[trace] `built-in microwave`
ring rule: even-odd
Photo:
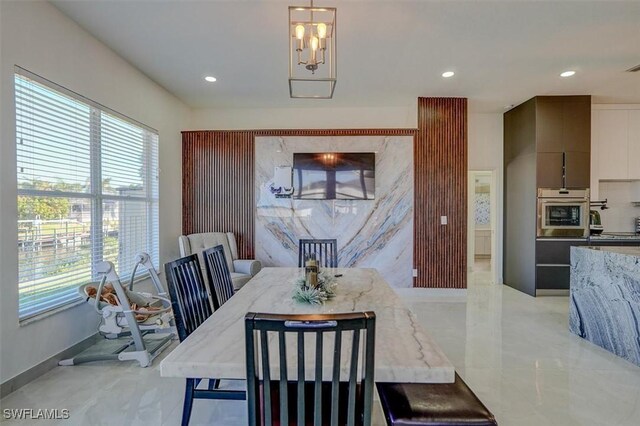
[[[538,209],[537,232],[537,237],[587,237],[589,234],[589,189],[570,190],[562,189],[540,188],[538,191]]]

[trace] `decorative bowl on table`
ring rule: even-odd
[[[294,301],[305,304],[318,305],[324,304],[326,301],[335,297],[337,284],[336,279],[333,275],[321,270],[318,274],[317,282],[315,286],[308,283],[306,277],[304,275],[297,278],[294,283],[294,288],[292,297]]]

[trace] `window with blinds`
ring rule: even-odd
[[[16,66],[15,85],[18,202],[19,301],[19,319],[24,320],[81,300],[78,290],[79,285],[98,280],[94,265],[103,260],[112,261],[123,281],[129,280],[138,251],[148,252],[157,268],[159,252],[158,199],[158,135],[156,131]]]

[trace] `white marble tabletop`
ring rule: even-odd
[[[416,318],[375,269],[340,268],[333,270],[337,274],[344,274],[338,281],[337,296],[320,307],[296,303],[292,299],[293,281],[303,272],[300,268],[265,268],[250,281],[161,362],[161,375],[165,377],[245,379],[245,355],[244,318],[247,312],[299,314],[310,314],[375,311],[376,320],[375,380],[382,382],[452,383],[454,379],[454,367],[428,333],[419,324]],[[295,351],[288,351],[290,368],[295,366]],[[331,345],[325,345],[326,353],[323,359],[330,362]],[[323,370],[330,375],[330,363]],[[313,372],[311,368],[307,374],[311,377]],[[295,377],[295,371],[291,371],[290,377]],[[306,366],[313,366],[312,362],[306,362]],[[277,367],[271,374],[277,374]]]

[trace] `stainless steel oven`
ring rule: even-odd
[[[587,237],[589,234],[589,189],[572,190],[560,189],[546,189],[542,188],[538,190],[538,209],[537,232],[537,237]]]

